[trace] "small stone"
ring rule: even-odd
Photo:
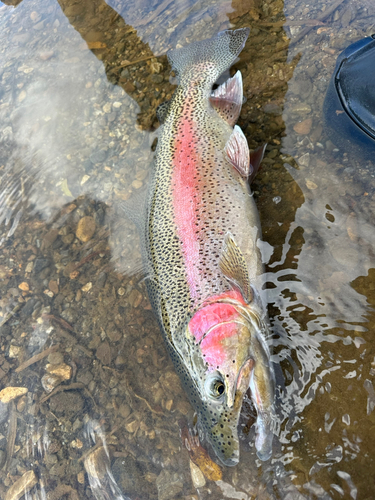
[[[0,402],[5,404],[21,396],[25,395],[28,391],[28,389],[24,387],[6,387],[0,391]]]
[[[306,181],[306,185],[308,189],[313,190],[318,188],[317,184],[312,181],[307,179]]]
[[[22,283],[18,285],[18,289],[19,288],[23,291],[29,291],[29,286],[27,282],[22,282]]]
[[[116,101],[113,103],[113,107],[115,108],[119,108],[123,105],[122,104],[121,102]]]
[[[293,128],[296,133],[302,135],[306,135],[310,132],[312,124],[312,119],[310,118],[308,118],[296,124]]]
[[[117,292],[118,294],[118,295],[122,296],[124,295],[126,290],[122,287],[120,287]]]
[[[42,292],[51,298],[55,295],[54,294],[51,290],[47,289]]]
[[[50,280],[48,286],[51,291],[55,294],[58,294],[59,290],[58,286],[57,281],[53,280]]]
[[[125,429],[130,433],[132,434],[136,432],[138,429],[140,424],[139,423],[137,420],[133,420],[125,425]]]
[[[183,489],[183,482],[180,477],[178,473],[170,471],[166,469],[163,469],[156,480],[156,484],[158,491],[158,500],[171,500],[177,498]]]
[[[125,403],[122,403],[119,408],[119,412],[122,418],[126,419],[130,414],[131,413],[131,409],[130,406]]]
[[[85,482],[84,472],[82,471],[77,474],[77,480],[79,484],[84,484]]]
[[[45,61],[50,59],[54,54],[54,51],[50,50],[52,51],[44,51],[39,54],[40,59]]]
[[[25,409],[27,401],[27,399],[24,395],[23,397],[21,397],[17,403],[17,405],[16,407],[18,412],[22,413]]]
[[[34,11],[32,11],[30,15],[30,19],[34,22],[36,22],[40,20],[41,16],[38,12]]]
[[[34,265],[32,261],[31,262],[27,262],[29,263],[27,264],[25,269],[25,273],[31,273],[33,269],[33,265]]]
[[[9,488],[5,496],[5,500],[18,500],[25,495],[28,498],[27,492],[36,485],[38,481],[36,476],[33,470],[25,472],[10,488]]]
[[[87,291],[91,290],[92,286],[92,282],[89,282],[80,289],[84,292],[89,292]]]
[[[71,443],[71,447],[77,449],[81,449],[83,446],[83,444],[81,440],[77,438],[78,439],[73,440]]]
[[[11,344],[9,350],[9,358],[17,358],[19,355],[21,351],[21,348],[22,347]]]
[[[104,162],[107,156],[106,152],[104,150],[100,150],[90,155],[90,160],[93,164],[100,163]]]
[[[128,297],[128,302],[131,306],[135,308],[138,307],[141,303],[143,298],[142,294],[138,291],[139,290],[133,289],[130,293]]]
[[[94,234],[96,229],[96,225],[95,220],[93,217],[89,216],[85,216],[79,221],[76,232],[76,236],[83,242],[87,242],[91,239]]]
[[[55,375],[53,375],[46,373],[48,374],[43,375],[41,382],[43,389],[48,393],[52,392],[52,390],[56,387],[61,384],[62,380],[61,378]]]
[[[48,364],[46,365],[46,369],[47,373],[54,375],[58,377],[63,381],[70,380],[70,379],[72,375],[72,367],[64,363],[62,363],[57,365],[53,364]]]
[[[18,98],[18,102],[23,102],[23,101],[26,97],[26,92],[23,90],[22,90],[19,95]]]
[[[86,183],[90,178],[90,176],[88,175],[84,175],[81,180],[80,183],[80,185],[82,185]]]
[[[304,103],[300,103],[296,105],[291,109],[292,114],[293,113],[298,114],[307,114],[311,112],[312,110],[310,105]]]
[[[108,342],[104,340],[100,345],[96,351],[96,357],[101,361],[103,365],[110,365],[112,357],[111,356],[111,350]]]
[[[50,353],[47,359],[50,364],[54,365],[58,365],[64,362],[64,357],[62,353],[58,352],[53,352],[51,353]]]
[[[165,405],[165,407],[167,411],[171,411],[173,404],[173,400],[171,399],[167,401]]]
[[[308,167],[310,162],[310,155],[309,153],[305,153],[305,154],[301,156],[298,160],[298,162],[299,166]]]
[[[204,487],[206,483],[205,477],[199,467],[191,460],[190,461],[190,466],[191,476],[193,484],[196,489]]]
[[[132,186],[136,189],[140,189],[142,187],[143,183],[142,181],[136,179],[132,182]]]
[[[103,107],[103,111],[108,114],[111,113],[112,107],[112,103],[108,102],[110,103],[106,103]]]

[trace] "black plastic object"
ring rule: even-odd
[[[324,104],[324,112],[326,128],[334,143],[346,151],[351,147],[360,148],[360,152],[365,156],[374,155],[375,151],[375,34],[354,43],[345,49],[339,56],[337,60],[335,70],[329,85]]]

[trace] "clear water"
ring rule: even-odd
[[[0,388],[21,387],[28,392],[0,405],[0,498],[16,498],[19,490],[28,498],[221,499],[283,498],[368,499],[375,497],[374,381],[375,269],[373,217],[375,210],[374,163],[355,150],[332,143],[323,125],[323,100],[338,54],[349,44],[375,32],[375,9],[371,0],[334,2],[278,1],[191,1],[42,3],[25,0],[15,7],[1,4],[0,11]],[[241,463],[235,468],[223,469],[221,481],[209,477],[193,486],[188,451],[180,438],[179,421],[182,417],[192,421],[193,414],[166,353],[142,282],[131,276],[139,261],[139,244],[134,226],[122,218],[121,204],[145,186],[152,164],[157,105],[169,98],[174,88],[165,54],[168,49],[208,37],[225,28],[251,26],[250,38],[236,66],[243,74],[246,101],[239,121],[252,147],[268,142],[263,168],[253,184],[264,236],[274,366],[277,378],[277,427],[272,460],[262,464],[255,456],[252,408],[246,405],[241,423]]]

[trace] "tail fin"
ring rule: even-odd
[[[235,30],[228,30],[220,32],[212,38],[193,43],[185,47],[173,50],[168,52],[168,57],[172,67],[177,73],[179,84],[183,85],[192,81],[206,83],[212,85],[224,71],[232,65],[243,48],[250,32],[250,28],[242,28]]]

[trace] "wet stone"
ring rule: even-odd
[[[90,240],[94,234],[96,229],[96,225],[95,220],[93,217],[89,216],[84,216],[86,217],[81,218],[78,224],[76,232],[76,236],[83,242],[86,242]]]
[[[60,413],[64,413],[68,415],[74,414],[79,412],[83,409],[84,403],[83,399],[79,393],[71,391],[61,393],[57,394],[51,397],[50,402],[50,409],[54,412]]]
[[[39,273],[50,265],[50,260],[45,258],[37,258],[34,262],[33,270],[33,274],[35,275],[39,274]]]
[[[33,470],[24,473],[8,490],[5,496],[5,500],[18,500],[25,495],[27,496],[28,491],[35,485],[36,485],[38,481],[36,476]]]
[[[100,163],[104,162],[107,156],[106,152],[102,150],[100,150],[90,155],[90,160],[93,164]]]
[[[101,343],[96,352],[96,357],[101,361],[103,365],[110,365],[111,361],[111,352],[109,344],[107,341],[105,341]]]
[[[166,469],[163,469],[156,480],[156,484],[158,492],[158,500],[171,500],[175,498],[180,494],[183,489],[183,483],[178,473],[174,473]]]
[[[120,486],[124,494],[129,495],[137,495],[141,491],[143,486],[142,481],[142,472],[138,465],[132,457],[129,456],[116,459],[112,467],[112,471],[115,478],[117,482]]]

